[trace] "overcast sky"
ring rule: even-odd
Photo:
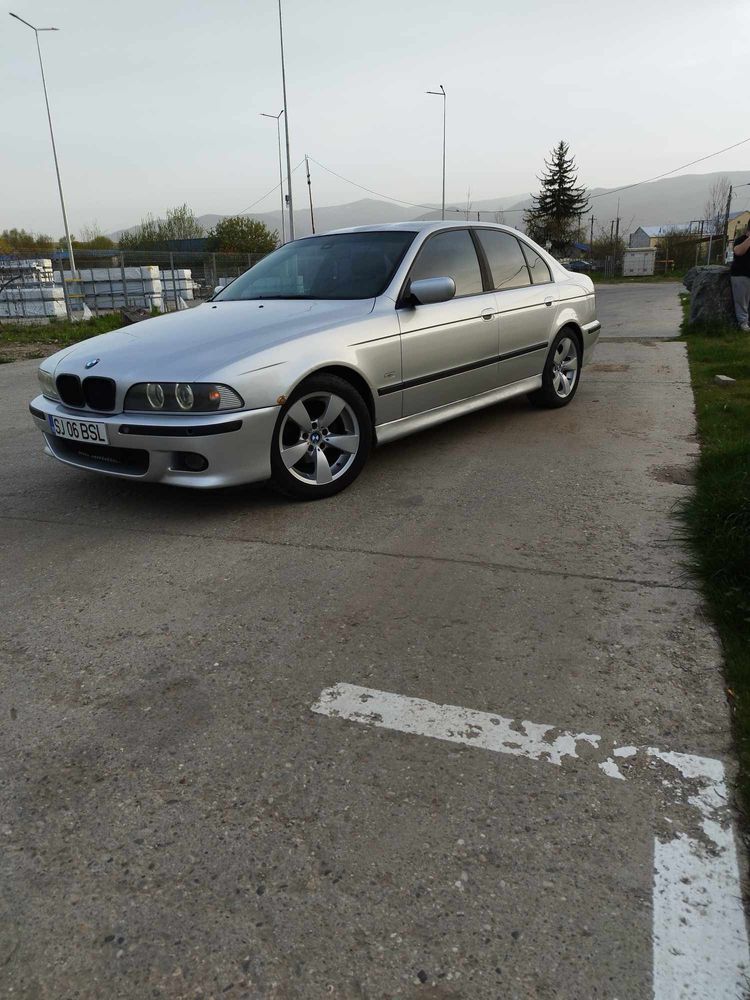
[[[747,77],[750,60],[750,4],[745,0],[600,0],[596,3],[411,0],[284,0],[288,95],[293,167],[306,152],[332,169],[387,196],[418,202],[440,200],[441,100],[423,93],[443,83],[448,93],[447,200],[462,204],[470,187],[472,200],[533,192],[544,156],[560,137],[569,142],[585,185],[612,186],[646,178],[750,136]],[[40,35],[72,231],[96,221],[105,232],[137,223],[143,216],[186,201],[196,213],[235,213],[247,208],[278,181],[276,124],[259,116],[282,108],[276,0],[129,0],[128,4],[102,0],[11,0],[10,8],[33,24],[58,26],[60,32]],[[3,13],[0,25],[0,229],[15,226],[60,235],[62,228],[33,33]],[[319,204],[346,203],[367,195],[313,166],[314,192]],[[750,143],[689,171],[741,170],[750,167]],[[307,194],[301,169],[293,176],[299,208]],[[256,206],[257,212],[277,208],[277,193]]]

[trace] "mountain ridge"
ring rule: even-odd
[[[620,231],[626,235],[641,226],[678,224],[702,218],[711,187],[716,180],[725,177],[736,187],[750,183],[750,170],[679,175],[624,188],[597,187],[587,190],[592,203],[583,220],[587,231],[592,210],[595,218],[595,233],[602,229],[608,230],[610,222],[616,218],[619,201]],[[426,211],[374,198],[363,198],[352,202],[314,207],[315,229],[319,232],[359,225],[439,219],[441,214],[438,204]],[[532,197],[513,195],[469,202],[468,217],[476,219],[476,212],[480,213],[482,221],[498,221],[523,229],[523,213],[532,204]],[[281,214],[279,209],[264,213],[241,213],[281,233]],[[309,208],[299,208],[294,214],[296,236],[311,234]],[[750,208],[750,187],[735,193],[732,210]],[[206,231],[227,215],[207,213],[197,218]],[[467,207],[451,203],[446,208],[446,218],[462,218],[467,216]],[[123,232],[132,231],[136,225],[109,234],[114,240]]]

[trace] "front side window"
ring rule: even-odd
[[[479,263],[473,241],[468,230],[454,230],[440,233],[429,238],[421,250],[410,273],[410,280],[414,281],[434,277],[452,277],[456,286],[456,297],[476,294],[484,291]]]
[[[215,301],[266,299],[366,299],[380,295],[385,291],[416,233],[412,231],[393,230],[352,233],[306,238],[284,245],[266,257],[216,295]]]
[[[552,281],[552,276],[549,267],[539,254],[526,244],[523,244],[523,250],[527,260],[533,284],[548,283]]]
[[[498,230],[477,230],[477,234],[487,257],[493,282],[493,287],[497,290],[511,289],[530,285],[531,281],[525,259],[518,241],[513,235]]]

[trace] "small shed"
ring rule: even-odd
[[[641,247],[623,250],[623,276],[646,276],[655,274],[655,264],[657,251],[656,247],[645,248]]]

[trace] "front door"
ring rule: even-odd
[[[456,284],[456,296],[448,302],[404,307],[398,310],[402,347],[403,415],[408,416],[491,390],[498,386],[498,326],[495,293],[484,291],[481,269],[472,237],[468,229],[452,229],[431,235],[420,250],[409,275],[410,280],[450,276]]]

